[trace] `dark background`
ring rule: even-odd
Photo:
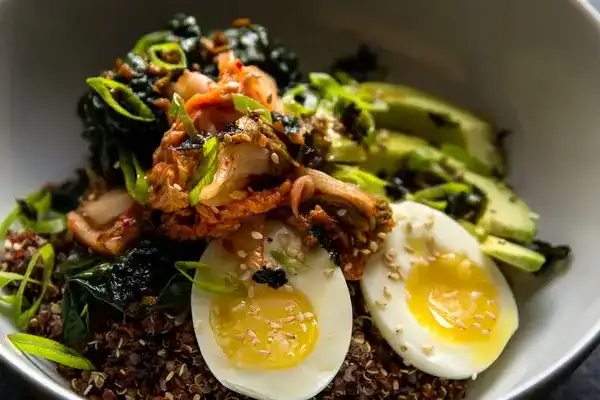
[[[575,373],[562,384],[550,392],[549,396],[543,396],[543,400],[561,400],[565,399],[574,400],[595,400],[600,399],[600,349],[597,349],[590,357]],[[39,392],[34,392],[31,385],[0,363],[0,398],[3,400],[18,400],[45,399]]]

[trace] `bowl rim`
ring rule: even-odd
[[[568,352],[550,366],[508,392],[502,400],[518,400],[530,397],[555,383],[562,377],[574,371],[600,343],[600,321],[598,321]],[[11,344],[7,336],[0,345],[0,361],[6,366],[30,383],[34,384],[35,388],[58,399],[75,400],[81,399],[71,388],[61,384],[48,375],[36,362],[27,362],[26,360],[32,361],[27,355],[18,351],[13,351],[8,348]],[[595,28],[600,36],[600,3],[596,6],[592,5],[589,0],[569,0]]]

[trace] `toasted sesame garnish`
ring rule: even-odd
[[[481,297],[482,293],[476,291],[472,291],[471,294],[471,298],[476,299],[480,297]]]
[[[434,224],[434,220],[433,219],[429,219],[424,223],[424,227],[429,230],[431,230],[433,228]]]
[[[241,275],[240,279],[243,281],[247,281],[251,279],[252,277],[252,272],[247,270]]]
[[[483,320],[484,318],[482,315],[478,314],[473,317],[478,320]]]
[[[251,330],[247,330],[247,335],[252,339],[258,339],[258,337],[255,332]]]
[[[396,334],[402,334],[403,332],[403,327],[401,325],[397,325],[396,329],[395,330]]]
[[[484,335],[486,335],[490,334],[490,330],[486,329],[484,329],[480,332]]]
[[[179,184],[175,183],[174,185],[173,183],[173,187],[178,190],[182,190],[182,188]]]
[[[165,380],[167,382],[171,380],[174,376],[175,375],[174,371],[171,371],[167,376]]]
[[[307,332],[308,328],[307,328],[306,324],[302,323],[299,325],[301,330],[303,331],[301,332]]]
[[[488,305],[494,305],[495,302],[492,300],[487,300],[486,303]]]
[[[385,308],[387,305],[387,301],[379,299],[377,299],[376,301],[375,299],[375,304],[380,307]]]
[[[261,349],[260,351],[259,349],[259,353],[263,355],[267,356],[271,354],[268,350]]]
[[[478,376],[477,372],[476,374],[475,372],[471,377],[472,380],[476,380]]]
[[[285,291],[290,293],[293,292],[294,292],[294,287],[289,284],[285,284],[283,287]]]
[[[93,389],[93,385],[91,384],[89,384],[86,388],[83,393],[84,396],[87,396],[92,389]]]
[[[230,90],[238,90],[239,88],[239,83],[235,81],[230,81],[226,83],[226,88]]]
[[[241,250],[237,251],[237,253],[238,257],[243,258],[247,257],[247,252],[243,250]]]
[[[314,314],[310,312],[306,312],[303,314],[304,318],[309,320],[314,318]]]
[[[379,232],[377,235],[377,237],[383,240],[385,240],[388,236],[388,234],[384,232]]]
[[[338,209],[336,213],[339,217],[342,217],[347,214],[347,210],[345,209]]]
[[[304,319],[304,314],[302,313],[298,313],[296,317],[296,319],[300,322],[302,322]]]
[[[246,264],[245,263],[241,263],[240,265],[240,269],[243,271],[247,270],[248,268]]]
[[[493,320],[496,320],[496,315],[489,311],[486,311],[485,314]]]
[[[369,248],[372,252],[376,252],[379,248],[379,245],[374,241],[370,241],[369,244]]]
[[[284,332],[284,335],[290,339],[296,339],[296,335],[292,333],[288,332]]]
[[[396,272],[391,272],[387,274],[389,279],[394,281],[398,281],[402,280],[402,278],[400,274]]]
[[[479,323],[475,322],[476,323],[472,323],[472,327],[476,329],[482,328],[481,327],[481,325]]]
[[[243,341],[245,337],[243,334],[240,333],[236,335],[236,337],[239,341]]]
[[[292,267],[288,267],[287,270],[287,272],[291,275],[296,276],[294,275],[298,275],[298,273],[296,269]]]
[[[279,155],[276,153],[271,153],[271,161],[275,164],[279,164],[280,160]]]
[[[421,348],[424,354],[429,355],[431,355],[434,349],[434,346],[432,345],[422,345]]]
[[[371,250],[367,249],[361,249],[360,252],[365,255],[369,255],[371,254]]]
[[[383,296],[388,299],[390,299],[392,296],[392,294],[388,287],[384,285],[383,290]]]
[[[280,328],[280,324],[277,323],[273,321],[271,321],[270,320],[269,325],[272,329],[278,329]]]
[[[288,323],[294,321],[296,317],[293,314],[292,316],[288,316],[284,318],[283,317],[281,321],[284,323]]]
[[[293,312],[295,310],[296,306],[293,304],[286,306],[285,309],[287,312]]]
[[[335,271],[335,268],[331,267],[324,270],[324,274],[328,277],[332,277]]]
[[[251,233],[251,237],[256,240],[260,240],[263,239],[263,235],[260,232],[256,231],[252,231]]]
[[[414,249],[409,245],[405,245],[403,248],[406,253],[410,254],[414,254]]]

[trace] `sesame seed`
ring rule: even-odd
[[[477,298],[481,297],[481,293],[480,292],[472,291],[471,294],[471,298],[475,299],[479,299]]]
[[[480,332],[484,335],[488,335],[490,332],[490,330],[486,329],[484,329]]]
[[[285,332],[284,335],[290,339],[296,339],[296,335],[292,333],[288,332]]]
[[[241,250],[237,251],[237,253],[238,257],[242,258],[246,258],[247,256],[247,252],[243,250]]]
[[[476,380],[478,376],[477,372],[476,374],[475,372],[471,377],[472,380]]]
[[[117,348],[121,348],[123,344],[124,340],[124,339],[125,338],[121,337],[118,343]]]
[[[239,84],[239,83],[235,81],[231,81],[226,83],[226,87],[231,90],[238,90],[240,85]]]
[[[385,254],[385,258],[390,259],[388,260],[394,261],[397,257],[397,251],[394,249],[389,249]]]
[[[293,305],[286,306],[285,309],[287,312],[293,312],[296,307],[296,306],[292,304]]]
[[[292,315],[293,316],[288,316],[282,319],[281,321],[285,323],[288,323],[294,321],[296,317]]]
[[[492,300],[487,300],[486,303],[488,305],[494,305],[494,301]]]
[[[255,332],[251,330],[247,330],[247,335],[253,339],[258,339],[258,337]]]
[[[379,248],[378,244],[376,242],[372,241],[370,241],[369,244],[369,248],[372,252],[376,252]]]
[[[458,294],[458,290],[457,292],[456,290],[451,292],[445,293],[441,296],[444,298],[453,298],[457,296]]]
[[[284,354],[286,355],[284,356],[292,357],[296,354],[293,352],[288,352]]]
[[[376,301],[375,299],[375,304],[380,307],[385,308],[387,306],[387,302],[385,300],[377,299]]]
[[[271,321],[270,320],[269,325],[272,329],[278,329],[280,328],[280,324],[277,323],[273,321]]]
[[[480,324],[475,322],[476,323],[472,323],[472,327],[476,329],[482,328],[481,327],[481,325]]]
[[[392,294],[387,286],[384,285],[383,290],[383,295],[388,299],[390,299],[392,296]]]
[[[427,355],[431,355],[433,351],[434,347],[433,345],[422,345],[421,348],[424,354]]]
[[[289,341],[284,339],[282,339],[279,344],[282,346],[287,346],[289,345]]]
[[[309,320],[314,318],[314,314],[310,312],[306,312],[303,314],[304,318]]]
[[[243,281],[247,281],[251,279],[252,275],[251,271],[248,271],[248,270],[244,272],[240,278]]]
[[[388,234],[384,232],[379,232],[377,235],[377,237],[383,240],[385,240],[388,236]]]
[[[388,273],[388,278],[391,280],[396,281],[400,281],[401,279],[401,277],[399,273],[395,272],[392,272]]]
[[[289,293],[294,292],[294,288],[289,284],[285,284],[283,287],[285,291]]]
[[[179,184],[175,183],[174,185],[173,183],[173,187],[177,189],[178,190],[182,190],[182,188]]]
[[[263,235],[260,232],[256,231],[252,231],[251,233],[251,237],[256,240],[260,240],[263,239]]]
[[[397,325],[396,329],[395,330],[396,334],[402,334],[403,332],[403,327],[401,325]]]
[[[431,220],[426,221],[424,225],[424,226],[426,229],[431,230],[433,228],[434,224],[434,223],[433,219],[429,219]]]
[[[171,380],[174,376],[175,375],[174,371],[171,371],[167,376],[165,380],[167,382]]]
[[[360,250],[361,253],[365,255],[369,255],[371,254],[371,250],[367,249],[364,249]]]
[[[239,333],[240,334],[236,334],[236,338],[240,341],[243,341],[245,336],[243,334]]]
[[[328,277],[332,277],[335,271],[335,268],[327,268],[326,270],[325,268],[324,274]]]
[[[308,328],[307,328],[306,324],[302,323],[300,325],[300,330],[301,328],[302,332],[307,332]]]
[[[241,263],[240,265],[240,269],[244,271],[248,269],[247,265],[245,263]]]
[[[342,217],[347,214],[347,210],[345,209],[338,209],[340,210],[336,210],[338,211],[336,212],[339,217]]]
[[[304,319],[304,314],[302,313],[298,313],[296,317],[299,322],[302,322]]]
[[[269,336],[267,339],[267,343],[269,343],[269,344],[273,342],[274,340],[273,338]]]
[[[414,250],[411,246],[407,245],[404,246],[404,251],[409,254],[414,254]]]
[[[259,349],[259,353],[263,355],[266,355],[267,356],[271,354],[268,350],[261,349],[260,351]]]
[[[271,153],[271,161],[275,164],[279,164],[280,160],[278,154],[274,153]]]
[[[83,393],[84,396],[87,396],[90,391],[92,390],[93,386],[93,385],[89,384],[91,385],[88,385]]]
[[[482,315],[478,314],[473,317],[478,320],[483,320],[484,318]]]
[[[496,320],[496,315],[489,311],[486,311],[485,314],[493,320]]]

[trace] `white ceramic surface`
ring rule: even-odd
[[[511,142],[512,183],[542,216],[540,237],[556,242],[571,243],[575,254],[571,269],[546,281],[525,282],[518,276],[516,280],[522,327],[499,362],[472,386],[471,398],[483,400],[511,399],[529,394],[588,350],[600,331],[600,269],[597,264],[600,235],[599,179],[600,163],[600,35],[598,20],[589,5],[573,0],[446,0],[347,0],[343,2],[308,0],[291,2],[223,0],[219,2],[132,0],[88,0],[84,1],[0,0],[0,215],[9,211],[13,197],[26,194],[48,180],[64,178],[82,160],[84,145],[79,136],[81,128],[75,116],[75,102],[85,88],[84,78],[112,65],[114,58],[129,49],[140,34],[156,28],[178,10],[195,14],[204,26],[221,27],[234,17],[246,15],[267,26],[297,51],[306,71],[326,66],[334,57],[351,52],[360,41],[373,44],[393,73],[393,80],[416,85],[470,107],[515,132]],[[8,321],[0,320],[0,355],[32,379],[65,399],[76,397],[46,376],[53,373],[46,363],[32,365],[28,359],[13,352],[5,342],[5,335],[13,330]]]

